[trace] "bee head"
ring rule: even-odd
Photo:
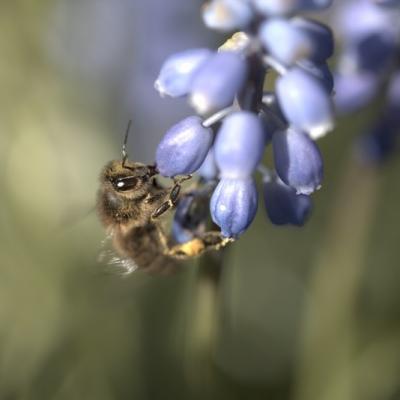
[[[103,169],[100,175],[100,188],[98,192],[97,208],[100,218],[106,226],[118,222],[129,221],[134,216],[138,216],[137,209],[143,206],[143,201],[147,198],[154,188],[154,181],[153,177],[158,174],[157,169],[153,166],[148,165],[128,160],[126,149],[126,145],[131,121],[129,121],[122,149],[122,159],[109,162]]]
[[[137,211],[141,207],[154,186],[152,177],[157,174],[156,168],[139,163],[127,161],[123,164],[121,160],[116,160],[108,163],[103,169],[100,176],[100,187],[98,192],[97,205],[97,210],[100,218],[105,226],[109,226],[115,223],[125,222],[131,220],[134,216],[138,216]]]
[[[102,172],[100,180],[103,186],[108,190],[117,194],[125,194],[128,196],[123,196],[131,199],[139,197],[148,192],[148,188],[152,183],[152,177],[157,174],[157,169],[153,166],[143,164],[129,161],[126,149],[129,134],[132,120],[131,119],[128,123],[122,148],[122,159],[118,160],[112,161],[106,165]]]
[[[152,184],[152,177],[157,174],[156,167],[145,165],[141,163],[126,161],[124,163],[120,160],[115,160],[107,164],[103,170],[100,179],[101,183],[107,187],[107,189],[125,196],[124,197],[134,198],[148,192],[149,188]]]

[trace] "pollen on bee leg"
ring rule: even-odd
[[[205,246],[204,242],[200,239],[198,238],[194,238],[188,242],[172,247],[169,252],[169,255],[181,258],[187,258],[194,257],[200,254],[204,251],[205,247]]]

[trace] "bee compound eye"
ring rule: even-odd
[[[125,177],[117,178],[113,183],[114,188],[118,191],[126,191],[134,189],[137,184],[139,178],[131,176],[127,176],[129,177]]]

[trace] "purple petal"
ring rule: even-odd
[[[304,194],[308,195],[320,188],[323,177],[323,163],[321,154],[317,146],[311,138],[306,134],[300,131],[293,129],[289,129],[285,131],[276,133],[273,138],[273,147],[275,166],[277,174],[284,183],[295,189],[298,194]]]
[[[201,118],[197,116],[191,116],[181,121],[169,129],[159,144],[156,153],[156,163],[161,175],[171,177],[178,175],[183,175],[195,172],[202,164],[211,146],[213,138],[212,129],[203,127]]]
[[[210,58],[200,69],[192,81],[190,93],[190,103],[199,114],[204,115],[209,115],[226,107],[232,104],[236,95],[242,88],[246,79],[247,73],[247,65],[245,59],[237,53],[231,52],[219,52]]]
[[[258,202],[257,189],[254,181],[251,177],[247,179],[221,179],[211,198],[210,207],[212,218],[215,223],[220,226],[222,234],[227,237],[235,237],[239,236],[246,230],[253,220],[256,214]]]
[[[158,77],[154,85],[156,89],[162,96],[167,95],[173,97],[185,96],[189,91],[191,82],[195,73],[204,62],[211,57],[212,53],[209,49],[200,48],[198,49],[190,49],[170,56],[163,64]]]
[[[219,131],[215,143],[215,153],[216,161],[221,173],[221,176],[227,178],[246,178],[251,175],[259,163],[263,155],[265,146],[265,135],[262,123],[258,116],[250,112],[245,111],[241,111],[231,114],[225,118]]]

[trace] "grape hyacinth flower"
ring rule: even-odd
[[[165,135],[158,147],[156,155],[156,161],[159,172],[165,176],[173,177],[177,175],[183,175],[190,174],[198,169],[204,161],[211,146],[213,138],[211,129],[203,126],[201,118],[197,116],[191,116],[181,121],[170,129]]]
[[[198,187],[211,187],[208,196],[211,219],[220,229],[223,236],[236,239],[247,230],[255,217],[258,204],[258,194],[255,174],[261,172],[266,213],[274,225],[304,225],[312,207],[311,194],[321,187],[323,174],[322,156],[315,141],[333,128],[333,106],[332,101],[333,79],[326,61],[333,54],[333,34],[327,26],[297,14],[326,9],[332,4],[332,0],[211,0],[203,8],[203,20],[209,28],[234,34],[216,51],[201,49],[188,50],[170,57],[163,65],[154,87],[162,94],[172,97],[185,96],[198,115],[186,118],[168,130],[156,151],[156,165],[161,175],[171,177],[199,172]],[[204,213],[193,223],[193,201],[184,198],[177,208],[173,224],[173,233],[177,242],[187,241],[199,234],[198,227],[204,228]],[[262,163],[266,148],[272,141],[275,169],[266,168]],[[265,92],[264,87],[277,74],[274,90]]]
[[[273,146],[276,172],[285,184],[296,190],[297,194],[305,194],[309,195],[321,186],[323,174],[323,166],[321,154],[315,142],[306,134],[301,131],[293,129],[289,129],[283,132],[277,132],[273,138]]]
[[[342,47],[335,79],[335,88],[336,92],[335,101],[337,110],[343,114],[356,111],[366,106],[386,90],[386,94],[380,113],[363,135],[356,142],[356,154],[358,159],[364,163],[371,164],[378,164],[386,159],[396,149],[400,130],[400,65],[398,56],[400,51],[400,27],[398,23],[400,10],[400,1],[370,0],[354,0],[340,6],[336,21],[338,37],[342,40]]]
[[[257,188],[252,177],[235,179],[223,178],[220,181],[211,198],[210,206],[212,218],[215,223],[221,227],[222,234],[227,237],[236,237],[242,234],[248,228],[255,216],[258,204]]]
[[[317,139],[325,134],[333,128],[333,115],[331,99],[327,95],[326,87],[322,85],[320,81],[299,67],[294,67],[284,75],[278,78],[276,85],[276,95],[284,114],[293,127],[309,134],[313,139]]]
[[[266,212],[271,221],[276,225],[290,225],[303,226],[310,214],[312,207],[312,201],[311,197],[303,194],[297,194],[295,190],[281,181],[277,176],[271,175],[263,179],[263,192]]]
[[[216,162],[219,169],[221,178],[228,178],[237,179],[250,177],[256,169],[262,158],[264,152],[265,142],[265,136],[261,119],[256,115],[248,111],[239,111],[233,113],[225,118],[216,138],[214,147]]]
[[[213,55],[200,69],[193,77],[190,89],[190,103],[197,112],[202,115],[209,115],[218,111],[232,104],[236,94],[240,91],[244,84],[247,74],[247,66],[243,57],[239,54],[232,52],[221,52]]]
[[[172,56],[166,60],[155,83],[155,88],[162,96],[167,95],[171,97],[178,97],[186,95],[189,92],[191,80],[194,72],[199,69],[202,64],[211,56],[212,52],[208,49],[197,49],[187,50]]]
[[[202,199],[208,200],[207,187],[206,190],[198,190],[190,193],[181,199],[177,206],[172,225],[172,232],[173,236],[178,243],[183,243],[192,239],[206,230],[206,219],[208,214],[208,210],[206,204]]]
[[[200,167],[197,171],[198,175],[205,181],[212,181],[217,179],[218,175],[218,168],[216,164],[214,152],[214,148],[212,147],[211,147],[205,159]]]

